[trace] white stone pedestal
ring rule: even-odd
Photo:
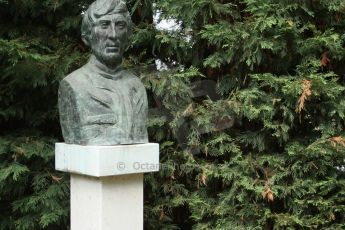
[[[61,143],[57,143],[55,147],[55,166],[57,170],[63,171],[71,173],[71,230],[143,230],[143,173],[149,172],[159,171],[159,145],[154,143],[130,145],[104,146],[88,146],[72,145]]]

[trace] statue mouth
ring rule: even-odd
[[[106,52],[109,53],[118,53],[120,51],[120,47],[118,46],[107,46],[106,48]]]

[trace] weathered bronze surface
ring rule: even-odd
[[[65,142],[69,144],[92,145],[108,145],[142,143],[148,143],[146,122],[147,118],[147,97],[145,89],[139,78],[129,71],[122,68],[122,59],[131,31],[131,20],[125,2],[117,0],[98,0],[91,4],[83,17],[82,28],[82,38],[85,44],[91,47],[92,55],[88,63],[70,74],[61,81],[59,91],[59,105],[60,121]]]

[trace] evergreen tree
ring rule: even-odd
[[[67,229],[69,222],[69,185],[68,176],[54,171],[54,143],[61,139],[57,109],[57,88],[60,80],[68,73],[84,63],[87,59],[86,50],[79,38],[80,18],[84,6],[92,1],[58,1],[48,0],[44,1],[24,0],[20,1],[0,1],[0,228],[5,230],[14,229]]]
[[[168,0],[156,2],[155,9],[160,12],[161,18],[176,20],[180,28],[173,31],[158,31],[155,36],[153,53],[171,68],[166,71],[149,72],[144,76],[148,86],[154,93],[158,111],[151,113],[151,133],[156,141],[161,142],[161,158],[163,166],[159,173],[146,176],[146,229],[345,229],[344,207],[344,153],[345,142],[344,135],[344,57],[345,1],[244,0],[240,1],[200,0],[184,1]],[[217,83],[218,98],[211,95],[212,81]],[[205,80],[207,88],[200,87]]]

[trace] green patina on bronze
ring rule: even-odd
[[[82,26],[82,38],[86,45],[90,46],[92,50],[92,56],[87,64],[70,74],[61,81],[59,91],[59,105],[60,121],[65,142],[70,144],[93,145],[104,145],[148,143],[146,122],[147,118],[147,97],[145,89],[139,78],[129,71],[122,68],[122,59],[131,31],[131,20],[125,2],[117,0],[104,0],[92,3],[84,15]]]

